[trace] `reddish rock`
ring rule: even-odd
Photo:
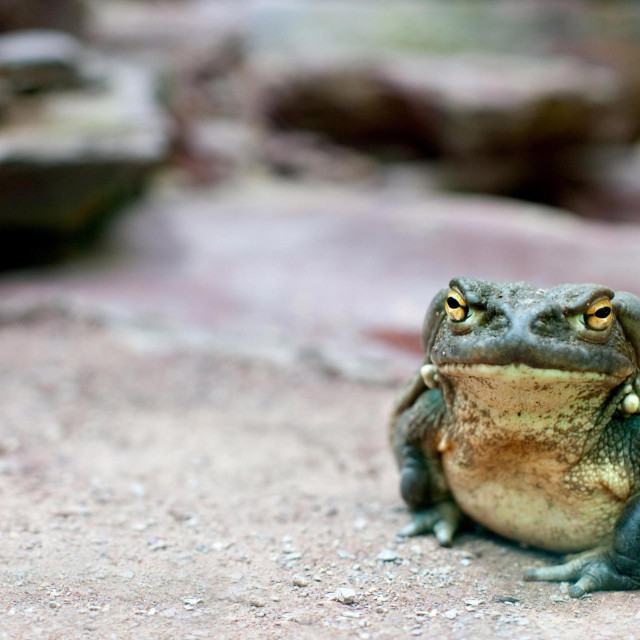
[[[433,152],[437,146],[434,136],[425,135],[424,127],[419,127],[414,108],[401,91],[397,91],[375,65],[345,65],[343,60],[334,65],[318,64],[314,65],[294,64],[288,71],[279,69],[257,73],[263,86],[260,98],[260,110],[271,127],[280,131],[308,130],[323,133],[339,143],[363,147],[403,146],[425,152]]]
[[[286,359],[292,351],[304,354],[327,369],[372,378],[383,375],[406,375],[407,362],[412,360],[424,311],[435,292],[459,274],[498,280],[527,280],[544,287],[564,282],[597,282],[639,294],[636,267],[640,229],[632,225],[615,226],[582,220],[565,212],[491,197],[434,195],[409,189],[404,183],[358,189],[325,185],[266,184],[262,181],[235,183],[227,189],[158,194],[117,225],[110,240],[118,260],[104,256],[102,260],[3,279],[0,295],[5,302],[50,299],[80,301],[92,308],[116,308],[195,326],[220,338],[221,345],[247,353],[270,353]]]

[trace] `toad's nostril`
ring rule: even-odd
[[[551,307],[535,314],[532,318],[529,324],[529,329],[534,333],[540,335],[548,335],[552,333],[562,315],[560,309],[555,307]]]
[[[548,322],[542,319],[536,319],[531,323],[530,328],[533,333],[539,335],[545,335],[550,333],[550,328]]]

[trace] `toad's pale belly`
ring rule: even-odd
[[[591,458],[584,453],[597,445],[598,421],[611,389],[618,382],[600,374],[577,375],[551,370],[538,370],[522,366],[495,367],[476,365],[443,369],[450,386],[444,392],[452,419],[439,443],[445,477],[455,500],[465,513],[488,528],[504,536],[554,551],[576,551],[591,548],[605,541],[612,533],[614,524],[628,498],[629,489],[624,470]]]
[[[458,464],[455,455],[444,455],[443,460],[444,471],[451,490],[460,508],[469,516],[493,531],[507,537],[543,548],[556,551],[577,551],[594,547],[606,540],[613,530],[614,524],[625,503],[603,487],[599,488],[591,487],[589,492],[576,492],[568,491],[562,476],[542,476],[522,469],[522,465],[516,466],[512,473],[504,472],[493,473],[491,468],[472,469]]]

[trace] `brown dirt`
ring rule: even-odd
[[[579,601],[569,600],[562,585],[522,583],[522,569],[549,561],[551,557],[475,531],[460,535],[453,549],[439,549],[430,536],[401,543],[393,535],[407,519],[396,492],[396,475],[386,443],[385,418],[394,390],[331,377],[302,364],[280,367],[264,362],[224,356],[210,349],[165,348],[143,351],[133,346],[130,328],[82,320],[55,312],[40,312],[0,327],[0,412],[1,571],[0,638],[394,638],[410,636],[460,638],[636,638],[640,615],[638,593],[599,593]],[[339,587],[355,589],[355,604],[344,604],[333,598]],[[396,552],[397,560],[385,563],[377,558],[383,548]]]

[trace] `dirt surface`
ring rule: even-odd
[[[396,474],[386,443],[385,417],[394,392],[390,387],[352,382],[302,365],[279,367],[259,360],[222,356],[214,350],[174,348],[140,350],[137,329],[44,310],[5,320],[0,330],[1,365],[0,490],[2,497],[0,638],[393,638],[413,636],[459,638],[637,638],[640,604],[637,592],[597,594],[576,602],[566,595],[566,585],[521,583],[522,569],[550,561],[551,557],[472,530],[459,536],[453,549],[440,549],[429,536],[401,543],[394,535],[407,518],[396,491]]]

